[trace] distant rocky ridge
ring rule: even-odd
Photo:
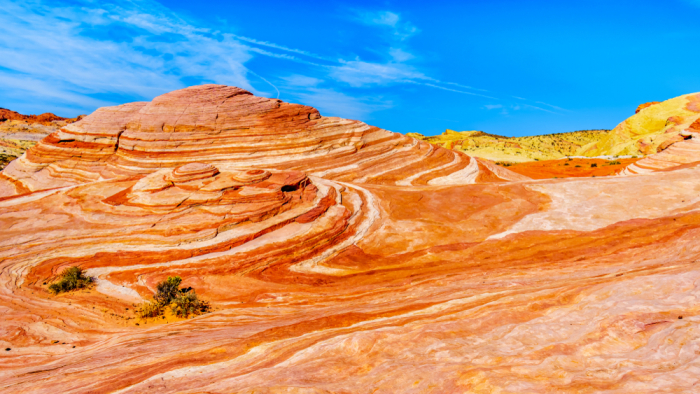
[[[467,153],[472,156],[497,161],[516,163],[537,160],[553,160],[571,156],[594,157],[646,156],[660,152],[672,145],[685,139],[680,133],[689,128],[691,124],[700,118],[700,92],[677,97],[663,102],[651,102],[640,105],[633,116],[624,121],[612,130],[589,130],[566,133],[521,137],[507,137],[476,131],[466,131],[460,132],[449,130],[439,136],[426,136],[416,133],[409,133],[412,137],[445,147]]]
[[[72,119],[60,117],[52,113],[45,113],[38,115],[23,115],[17,112],[4,108],[0,108],[0,122],[4,122],[8,120],[16,120],[23,121],[30,124],[37,123],[45,125],[50,125],[56,121],[74,121],[79,118]]]
[[[59,128],[76,121],[82,119],[82,115],[75,118],[63,118],[51,113],[46,113],[39,115],[25,115],[4,108],[0,108],[0,170],[4,168],[6,164],[20,156],[24,151],[33,146],[40,140],[59,129]]]
[[[448,130],[439,136],[426,136],[416,133],[408,133],[412,137],[445,147],[463,152],[473,156],[499,162],[524,162],[536,160],[553,160],[576,155],[582,147],[601,140],[608,134],[610,130],[588,130],[545,135],[518,137],[508,137],[486,133],[479,131],[464,131],[460,132]]]

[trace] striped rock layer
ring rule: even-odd
[[[579,149],[576,155],[592,157],[599,156],[616,156],[621,155],[644,156],[654,154],[663,150],[672,144],[684,140],[680,133],[700,118],[700,92],[681,96],[648,106],[640,106],[636,114],[622,122],[601,139],[590,143]]]
[[[158,97],[149,103],[134,103],[100,109],[77,123],[68,125],[40,142],[4,170],[0,194],[8,195],[100,180],[146,174],[164,167],[172,168],[191,162],[224,163],[236,162],[238,166],[301,170],[331,179],[369,183],[416,185],[437,184],[467,184],[479,181],[526,179],[520,175],[503,170],[492,171],[489,166],[466,155],[371,126],[362,122],[321,116],[315,108],[255,96],[242,89],[219,85],[203,85],[172,92]]]
[[[153,101],[102,110],[42,142],[4,175],[9,194],[0,199],[0,392],[12,393],[571,393],[615,392],[622,393],[697,392],[700,381],[700,167],[689,165],[640,175],[536,180],[515,178],[505,169],[351,121],[319,117],[311,108],[256,98],[237,89],[207,86],[171,93]],[[212,305],[212,312],[192,318],[137,319],[133,308],[153,294],[159,282],[175,274]],[[46,291],[53,277],[67,267],[80,265],[97,281],[91,289],[56,295]],[[221,109],[231,100],[256,101],[258,110],[229,117],[191,108],[212,108],[199,94],[231,93],[215,103]],[[167,103],[190,101],[175,121]],[[323,148],[323,153],[308,149],[311,144]]]
[[[648,173],[658,171],[665,171],[692,166],[700,164],[700,117],[693,123],[679,134],[685,139],[672,144],[660,152],[647,156],[633,164],[625,168],[619,175],[631,175]]]

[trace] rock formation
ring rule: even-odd
[[[242,89],[217,85],[204,85],[172,92],[158,97],[149,103],[134,103],[100,109],[78,122],[66,126],[43,140],[19,159],[10,164],[4,172],[5,181],[0,186],[0,192],[6,195],[99,180],[147,174],[163,167],[175,167],[192,162],[225,163],[234,162],[243,167],[295,169],[331,179],[364,183],[417,185],[436,184],[469,184],[481,178],[524,179],[519,175],[500,170],[497,176],[484,165],[478,165],[467,155],[438,147],[356,121],[321,116],[315,108],[255,96]]]
[[[693,164],[638,175],[533,180],[492,163],[354,121],[323,117],[313,108],[257,97],[237,88],[207,85],[169,93],[149,102],[105,108],[48,136],[4,170],[0,208],[0,345],[0,391],[9,393],[102,392],[294,393],[611,392],[629,393],[694,392],[700,383],[697,367],[700,363],[700,212],[700,168]],[[212,312],[190,319],[137,319],[133,308],[152,295],[158,282],[175,274],[212,305]],[[93,288],[57,295],[46,291],[53,277],[67,267],[78,265],[97,280]],[[669,146],[668,152],[692,138]]]
[[[4,168],[6,164],[20,156],[29,148],[33,146],[40,140],[64,126],[75,121],[80,120],[82,116],[72,119],[60,117],[50,113],[46,113],[39,115],[23,115],[17,112],[0,108],[0,171]]]
[[[640,112],[640,111],[644,109],[660,103],[661,102],[654,101],[652,102],[650,102],[644,103],[638,106],[635,112],[635,114]]]
[[[631,175],[647,173],[657,171],[664,171],[686,167],[695,165],[700,163],[700,117],[686,129],[679,133],[682,140],[678,142],[674,141],[658,153],[648,156],[625,168],[621,175]]]
[[[700,93],[681,96],[662,102],[651,102],[640,105],[633,116],[621,123],[614,130],[587,130],[565,133],[520,137],[507,137],[485,133],[480,131],[466,131],[460,132],[449,130],[440,135],[428,137],[414,132],[408,135],[420,140],[465,153],[471,156],[498,162],[513,163],[521,163],[539,160],[555,160],[567,157],[600,157],[643,156],[655,154],[684,139],[681,132],[694,122],[700,118]]]
[[[680,142],[684,138],[679,134],[700,117],[700,106],[694,104],[700,100],[700,93],[694,93],[678,97],[646,107],[620,124],[605,137],[599,141],[590,143],[579,150],[576,154],[583,156],[622,155],[644,156],[659,152],[676,142]]]
[[[33,123],[37,123],[45,125],[50,125],[56,121],[67,121],[69,122],[79,120],[79,118],[72,119],[60,117],[52,113],[45,113],[38,115],[23,115],[15,111],[12,111],[4,108],[0,108],[0,122],[4,122],[9,120],[22,121],[32,124]]]
[[[444,147],[462,152],[472,156],[498,162],[518,163],[539,160],[554,160],[577,155],[579,150],[583,147],[602,140],[606,137],[610,130],[587,130],[555,134],[519,137],[507,137],[476,131],[465,131],[459,132],[447,129],[443,134],[429,137],[416,133],[408,133],[409,136]]]

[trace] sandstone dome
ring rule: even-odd
[[[388,184],[398,183],[424,185],[432,181],[441,184],[470,184],[481,178],[500,178],[504,180],[527,179],[523,176],[504,170],[497,170],[498,176],[485,162],[479,163],[465,154],[438,147],[409,137],[370,126],[363,122],[323,116],[314,108],[256,96],[243,89],[221,85],[200,85],[168,93],[157,97],[150,102],[140,102],[99,109],[78,122],[68,125],[43,140],[7,167],[0,178],[0,196],[91,181],[146,174],[164,167],[176,167],[195,162],[218,163],[234,163],[243,167],[296,169],[338,180]]]

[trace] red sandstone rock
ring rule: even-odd
[[[255,96],[242,89],[219,85],[203,85],[172,92],[158,97],[149,103],[134,103],[100,109],[79,122],[67,126],[43,140],[4,170],[6,195],[21,192],[17,187],[13,192],[8,183],[21,184],[21,190],[37,190],[103,179],[111,179],[149,173],[164,167],[175,167],[192,162],[225,163],[235,161],[239,166],[285,169],[298,169],[327,178],[362,183],[416,185],[473,183],[482,171],[492,174],[488,168],[471,165],[469,156],[351,120],[323,117],[313,108]],[[499,168],[493,178],[505,180],[526,178]]]
[[[698,385],[697,364],[700,234],[697,192],[700,188],[700,168],[694,163],[633,176],[533,180],[492,164],[353,121],[321,117],[313,108],[255,97],[239,89],[209,85],[166,94],[153,101],[103,109],[47,138],[21,158],[3,178],[12,190],[0,202],[0,348],[11,348],[0,359],[0,387],[3,392],[55,393],[60,392],[354,393],[451,392],[693,392]],[[212,304],[213,312],[191,319],[134,320],[134,305],[153,294],[157,282],[175,274]],[[98,280],[94,289],[53,296],[44,283],[66,267],[80,265]],[[670,154],[697,140],[693,138],[672,145],[657,155]]]
[[[64,121],[71,122],[79,120],[83,117],[81,116],[74,118],[66,118],[60,117],[51,113],[46,113],[38,115],[23,115],[17,112],[2,108],[0,108],[0,123],[9,120],[15,120],[24,121],[28,123],[40,123],[45,125],[49,124],[54,121]]]

